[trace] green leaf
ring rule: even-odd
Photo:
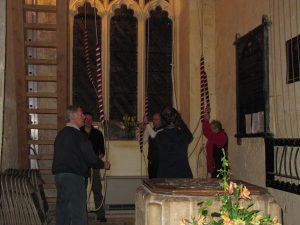
[[[238,188],[234,188],[234,192],[233,193],[236,199],[237,198],[239,197],[239,188],[237,187]]]
[[[210,199],[208,200],[207,200],[206,204],[207,202],[207,206],[211,206],[212,204],[212,200]]]
[[[251,208],[254,204],[255,203],[251,203],[247,205],[246,209],[247,209]]]
[[[190,224],[192,223],[190,220],[186,219],[184,219],[184,221]]]

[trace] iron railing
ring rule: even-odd
[[[269,187],[296,194],[300,194],[300,139],[277,139],[269,138],[265,139],[266,151],[266,186]]]

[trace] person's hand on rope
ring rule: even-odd
[[[143,120],[143,122],[144,126],[148,124],[149,123],[147,115],[144,115]]]
[[[109,170],[111,166],[110,162],[109,161],[105,161],[104,164],[104,168],[105,170]]]
[[[205,115],[204,119],[209,120],[210,120],[210,114],[211,110],[210,107],[206,107],[205,110]]]

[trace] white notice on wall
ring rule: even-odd
[[[253,113],[252,116],[252,133],[254,134],[259,133],[263,133],[264,131],[264,113],[262,110],[261,112]]]
[[[258,122],[259,126],[258,129],[258,133],[263,133],[264,131],[264,112],[262,111],[260,112],[258,112],[258,116],[259,124]]]
[[[251,126],[252,114],[247,114],[245,115],[246,129],[246,134],[251,134],[252,131]]]

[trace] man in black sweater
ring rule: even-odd
[[[81,129],[87,136],[91,142],[95,153],[102,160],[105,155],[105,145],[103,135],[101,131],[93,127],[93,114],[89,112],[84,112],[85,118],[85,124]],[[95,205],[96,209],[99,209],[96,211],[97,219],[101,222],[106,222],[105,214],[104,203],[102,192],[102,185],[100,177],[100,173],[99,169],[93,169],[92,178],[92,189],[94,197]]]
[[[86,135],[79,130],[84,124],[85,117],[80,106],[70,106],[66,108],[65,117],[67,123],[65,128],[64,128],[57,134],[54,145],[54,156],[52,168],[52,171],[55,177],[57,192],[56,217],[56,225],[87,225],[86,196],[85,179],[88,175],[88,167],[110,169],[110,162],[104,162],[96,155],[90,142]]]

